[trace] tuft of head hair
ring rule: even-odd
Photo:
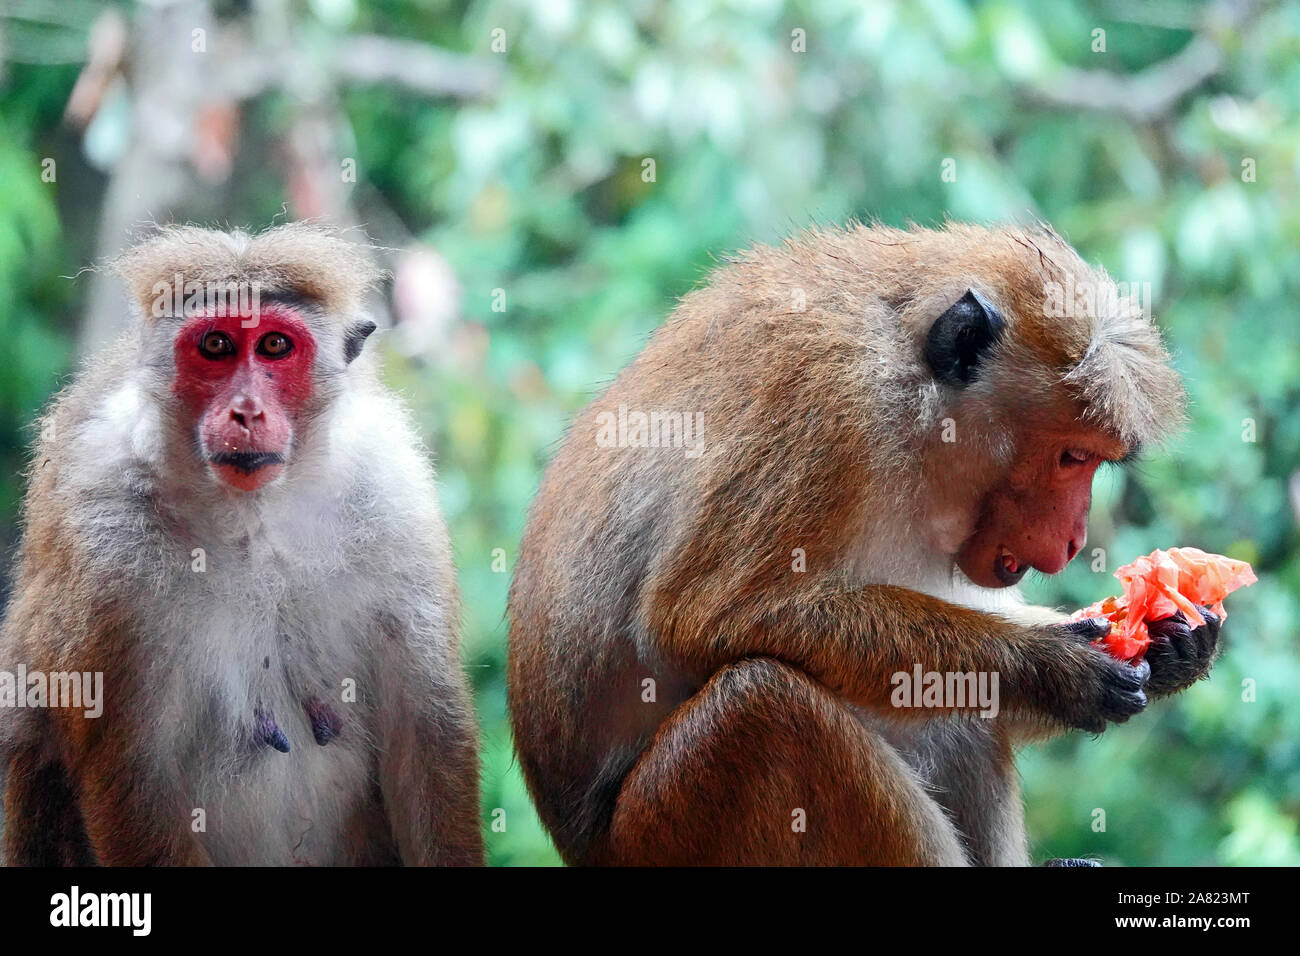
[[[757,245],[735,255],[713,274],[711,282],[743,300],[788,315],[791,286],[805,291],[807,301],[857,322],[864,301],[879,298],[922,343],[935,317],[971,287],[994,301],[1008,324],[996,351],[1004,357],[1009,391],[1023,396],[1068,394],[1078,401],[1082,418],[1133,446],[1158,443],[1182,424],[1185,396],[1158,329],[1132,298],[1124,295],[1104,270],[1089,265],[1045,222],[988,226],[948,221],[933,229],[914,224],[905,229],[852,221],[844,227],[814,226],[776,246]],[[1091,303],[1072,302],[1066,315],[1051,308],[1052,296],[1087,289]]]
[[[168,226],[113,261],[111,266],[125,281],[143,316],[150,317],[158,283],[174,284],[179,274],[183,283],[255,283],[261,294],[290,293],[310,298],[328,312],[345,315],[356,311],[365,295],[383,275],[364,246],[348,241],[336,229],[308,223],[289,223],[254,234],[238,230],[229,232],[193,226]]]
[[[1110,432],[1133,447],[1160,442],[1183,424],[1186,395],[1158,329],[1131,294],[1123,295],[1104,269],[1084,263],[1075,250],[1045,222],[1026,228],[1003,227],[999,232],[1020,248],[1020,258],[1027,273],[1024,286],[1045,292],[1048,283],[1080,289],[1091,286],[1091,303],[1071,316],[1055,317],[1027,308],[1022,318],[1026,337],[1055,344],[1056,369],[1067,388],[1082,402],[1084,419]]]

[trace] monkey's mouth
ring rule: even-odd
[[[272,452],[221,452],[211,456],[210,461],[213,465],[230,467],[242,474],[249,475],[267,466],[284,464],[284,458],[283,454]]]
[[[1023,577],[1028,568],[1027,564],[1023,563],[1005,547],[1000,547],[993,564],[994,574],[1001,583],[1007,586],[1016,585]]]

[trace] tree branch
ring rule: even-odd
[[[338,49],[333,67],[334,72],[340,82],[358,84],[383,84],[399,87],[426,96],[446,96],[469,99],[487,96],[496,90],[500,81],[500,70],[479,58],[447,52],[417,41],[373,35],[361,35],[348,38]]]
[[[1134,74],[1120,74],[1109,71],[1064,68],[1038,83],[1022,88],[1023,96],[1032,102],[1055,108],[1094,110],[1116,114],[1138,123],[1154,122],[1171,113],[1180,100],[1223,69],[1227,61],[1221,44],[1209,34],[1236,30],[1255,13],[1255,3],[1244,1],[1221,5],[1209,25],[1176,54]]]

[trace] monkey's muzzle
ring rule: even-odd
[[[285,462],[283,455],[273,452],[223,452],[211,456],[210,460],[212,464],[220,466],[228,466],[246,475],[251,474],[269,465],[281,465]]]
[[[225,451],[211,455],[208,460],[218,478],[228,485],[243,491],[253,491],[267,484],[279,475],[286,463],[283,453],[264,451]]]

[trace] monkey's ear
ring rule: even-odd
[[[935,320],[929,331],[924,353],[924,358],[938,380],[950,385],[963,386],[973,381],[984,353],[1000,338],[1005,326],[1005,321],[999,311],[984,297],[972,288]]]
[[[376,329],[376,324],[368,320],[364,320],[349,327],[345,333],[344,348],[345,361],[349,364],[358,357],[366,340]]]

